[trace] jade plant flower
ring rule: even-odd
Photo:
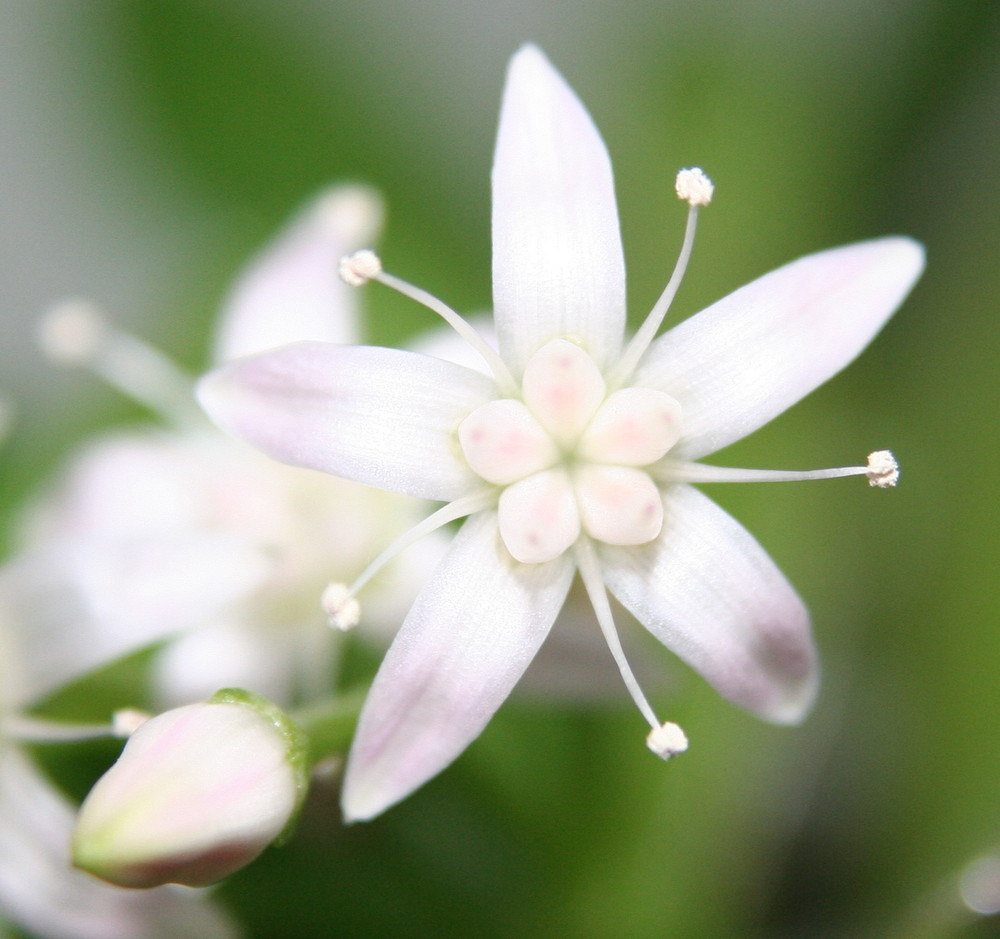
[[[233,362],[203,379],[199,397],[217,423],[281,460],[446,504],[387,550],[353,584],[325,596],[333,618],[348,622],[360,615],[356,593],[385,560],[422,535],[458,518],[467,517],[447,554],[412,606],[372,685],[348,759],[342,805],[348,820],[368,819],[398,801],[450,763],[476,737],[519,679],[548,632],[578,574],[629,690],[651,729],[646,742],[664,759],[687,748],[683,730],[656,717],[623,655],[609,604],[609,591],[652,633],[734,702],[777,724],[800,721],[815,697],[817,671],[807,612],[793,589],[752,536],[690,483],[865,475],[873,485],[893,485],[898,474],[888,451],[872,454],[867,465],[801,473],[726,469],[696,462],[755,430],[843,368],[864,348],[908,292],[923,267],[922,249],[904,237],[885,238],[811,255],[764,276],[655,339],[689,257],[699,208],[711,201],[712,184],[699,169],[678,174],[677,194],[690,205],[687,232],[676,270],[650,315],[631,340],[625,337],[625,275],[610,165],[603,143],[582,105],[538,49],[528,45],[512,61],[504,94],[493,174],[494,307],[496,348],[443,303],[383,271],[379,258],[365,250],[343,260],[342,275],[351,284],[375,279],[427,305],[452,325],[483,358],[484,370],[395,349],[304,342]]]
[[[159,702],[163,707],[198,700],[225,686],[247,687],[284,705],[329,691],[338,645],[318,600],[327,583],[350,576],[384,541],[409,528],[424,510],[417,501],[276,463],[217,431],[192,400],[192,381],[157,350],[113,327],[91,303],[68,301],[56,305],[41,322],[41,344],[50,358],[89,368],[160,414],[162,422],[102,435],[75,451],[57,479],[25,513],[15,537],[15,552],[0,568],[0,615],[6,614],[31,654],[26,657],[27,679],[36,697],[145,645],[162,642],[153,666]],[[217,362],[298,340],[358,341],[357,293],[340,280],[330,258],[372,242],[381,222],[381,200],[367,188],[343,184],[320,193],[249,263],[233,284],[220,315],[214,353]],[[440,545],[387,571],[388,589],[378,589],[364,626],[378,642],[397,625],[444,546]]]

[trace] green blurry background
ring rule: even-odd
[[[33,351],[33,320],[45,305],[70,293],[90,296],[194,370],[203,366],[217,302],[237,268],[314,191],[335,180],[365,180],[383,191],[390,213],[381,249],[389,267],[464,310],[489,308],[489,167],[505,61],[523,40],[537,40],[590,108],[615,161],[634,318],[649,309],[671,270],[685,218],[671,191],[677,167],[701,164],[718,185],[672,317],[686,316],[755,276],[809,251],[888,233],[910,233],[928,246],[928,271],[908,302],[860,361],[778,421],[718,458],[729,465],[812,467],[858,462],[872,448],[893,448],[905,471],[898,491],[870,491],[856,480],[777,487],[713,487],[710,493],[754,531],[810,604],[826,673],[819,706],[803,728],[772,728],[729,706],[663,650],[649,648],[653,667],[669,675],[657,703],[689,732],[691,752],[667,767],[649,756],[625,690],[606,707],[511,701],[456,765],[379,821],[342,829],[333,791],[318,790],[297,838],[224,884],[219,893],[254,937],[483,936],[576,937],[1000,936],[995,920],[963,921],[956,877],[975,858],[1000,844],[1000,591],[997,586],[1000,237],[1000,6],[990,0],[691,2],[684,0],[516,0],[498,5],[459,0],[211,0],[77,1],[0,2],[2,345],[0,391],[17,404],[19,423],[0,455],[4,519],[93,430],[144,416],[82,374],[53,372]],[[430,324],[427,313],[376,288],[366,292],[373,338],[388,343]]]

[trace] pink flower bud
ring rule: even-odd
[[[304,740],[300,730],[272,703],[243,691],[223,690],[206,702],[170,710],[145,722],[131,736],[120,757],[92,789],[82,805],[73,836],[74,865],[119,886],[147,888],[171,882],[204,887],[250,863],[289,827],[305,794],[307,782]]]

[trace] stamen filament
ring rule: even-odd
[[[379,272],[371,278],[423,305],[442,318],[473,348],[479,353],[492,373],[503,397],[517,397],[518,387],[509,370],[495,349],[459,314],[428,292],[386,272]]]
[[[355,598],[360,591],[384,566],[413,543],[451,522],[487,508],[497,499],[496,490],[492,488],[477,491],[467,496],[455,500],[441,507],[388,545],[358,576],[350,586],[330,585],[324,593],[324,606],[330,616],[331,624],[341,629],[348,629],[356,624],[360,609]]]
[[[171,424],[186,426],[192,423],[202,426],[204,421],[195,405],[192,391],[193,383],[167,356],[137,337],[114,329],[109,335],[106,345],[93,362],[93,371],[126,395],[145,406]]]
[[[665,288],[644,322],[633,336],[608,379],[609,391],[613,391],[626,384],[657,333],[664,320],[685,273],[692,251],[697,227],[698,205],[694,204],[689,208],[683,244],[673,272]]]
[[[592,543],[587,537],[580,537],[574,548],[579,573],[595,613],[599,625],[628,690],[643,716],[655,732],[662,725],[641,689],[624,653],[614,621],[607,594]]]
[[[192,392],[193,382],[165,355],[139,338],[112,326],[99,308],[85,300],[74,299],[55,304],[39,321],[39,343],[44,354],[61,364],[85,367],[131,399],[147,407],[167,422],[186,428],[193,424],[204,426],[204,419],[195,402]]]
[[[53,743],[82,741],[111,736],[119,736],[113,724],[102,724],[66,723],[16,714],[5,716],[0,725],[4,737],[26,743]]]
[[[894,486],[898,477],[898,467],[889,451],[877,451],[870,456],[868,465],[800,471],[722,467],[698,463],[664,460],[649,472],[662,482],[709,483],[729,483],[818,480],[863,475],[868,477],[870,485],[882,487]]]

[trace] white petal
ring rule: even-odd
[[[580,533],[580,517],[572,487],[564,470],[554,469],[533,475],[509,486],[502,492],[498,505],[500,531],[503,541],[511,555],[519,561],[530,564],[547,562],[559,557],[576,541]]]
[[[379,814],[449,765],[481,731],[510,692],[546,636],[568,592],[574,569],[569,557],[546,564],[522,565],[511,560],[499,537],[494,513],[483,513],[467,520],[437,573],[418,598],[382,664],[366,701],[347,766],[342,801],[347,820],[364,820]]]
[[[323,193],[292,221],[285,231],[248,265],[233,286],[224,302],[215,351],[215,361],[222,362],[293,342],[311,340],[338,343],[355,343],[358,337],[357,308],[359,292],[342,281],[336,272],[340,258],[372,243],[381,222],[382,204],[374,191],[358,186],[340,186]]]
[[[712,453],[757,429],[841,370],[861,352],[908,293],[923,268],[923,248],[907,238],[893,237],[843,247],[804,257],[756,280],[684,322],[656,341],[637,371],[634,383],[655,386],[676,397],[683,407],[684,431],[676,453],[691,460]]]
[[[21,635],[30,691],[36,699],[104,664],[146,645],[185,629],[201,625],[231,603],[245,596],[261,581],[268,567],[264,556],[236,538],[219,535],[160,542],[156,537],[110,544],[92,538],[60,542],[19,557],[0,570],[0,618],[6,618]]]
[[[674,398],[652,388],[628,387],[615,392],[601,405],[580,442],[577,454],[583,459],[601,463],[631,466],[646,466],[660,459],[674,446],[681,434],[681,407]]]
[[[580,101],[537,48],[527,45],[512,58],[505,89],[493,170],[493,257],[494,303],[500,351],[516,373],[541,345],[558,336],[577,335],[601,367],[620,349],[625,321],[625,274],[610,164],[603,142]]]
[[[459,427],[459,437],[465,457],[474,471],[488,481],[500,485],[505,485],[551,466],[558,457],[558,452],[549,436],[522,402],[510,399],[501,399],[488,402],[470,414]]]
[[[458,425],[470,412],[495,395],[495,386],[485,375],[433,358],[393,349],[313,343],[300,343],[229,364],[204,378],[198,387],[201,403],[219,425],[283,462],[309,467],[388,490],[438,500],[451,500],[469,491],[478,481],[460,454],[455,435]]]
[[[64,939],[169,939],[182,934],[207,939],[234,939],[239,932],[205,892],[162,888],[145,891],[127,891],[104,883],[70,866],[69,843],[74,814],[72,807],[19,751],[5,747],[0,754],[0,908],[5,916],[32,935]]]
[[[554,438],[564,445],[575,444],[604,398],[606,391],[606,385],[592,358],[576,344],[561,338],[549,342],[532,355],[525,368],[522,385],[524,401]]]
[[[813,700],[817,684],[817,669],[807,613],[797,594],[754,538],[738,523],[696,489],[681,485],[668,490],[662,534],[652,545],[634,548],[598,546],[608,588],[655,636],[709,680],[724,697],[778,724],[801,721]]]
[[[660,492],[648,474],[636,468],[621,466],[604,466],[592,464],[580,467],[575,476],[575,489],[583,526],[590,535],[599,541],[615,545],[641,545],[649,542],[660,533],[663,517],[663,508]]]

